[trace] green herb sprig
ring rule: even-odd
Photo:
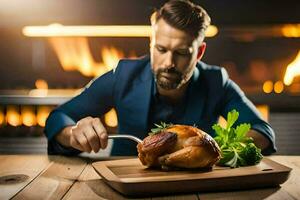
[[[220,147],[221,148],[222,156],[221,160],[219,161],[219,165],[232,167],[233,168],[241,166],[253,165],[257,164],[261,161],[262,157],[261,150],[254,145],[252,137],[247,137],[246,134],[250,129],[251,125],[247,123],[240,124],[236,128],[232,127],[239,117],[239,113],[235,110],[233,110],[227,114],[227,124],[226,128],[221,127],[219,124],[215,124],[211,127],[215,130],[216,137],[214,138]]]
[[[154,135],[166,129],[172,125],[173,124],[168,124],[164,122],[159,123],[161,124],[153,124],[157,127],[151,129],[151,133],[150,131],[149,135]]]

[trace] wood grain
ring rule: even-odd
[[[242,198],[248,200],[267,199],[271,200],[294,199],[300,199],[300,193],[299,189],[300,179],[300,156],[271,156],[267,158],[269,158],[277,162],[292,168],[292,170],[289,179],[279,187],[275,188],[269,188],[253,190],[249,190],[229,192],[209,193],[199,194],[199,198],[204,200],[209,199],[222,199],[220,198],[227,199],[238,200]]]
[[[79,158],[71,158],[58,156],[50,157],[51,161],[51,165],[29,185],[22,190],[21,192],[16,195],[13,199],[21,199],[19,200],[28,199],[61,199],[70,188],[77,179],[82,172],[85,167],[87,163],[83,160]]]
[[[12,197],[26,186],[48,166],[50,162],[47,156],[41,155],[0,155],[0,177],[1,181],[0,182],[0,199],[9,199]]]
[[[277,188],[269,188],[263,189],[249,190],[239,191],[225,192],[207,193],[199,194],[199,199],[203,200],[220,199],[241,200],[239,199],[248,200],[263,200],[261,199],[268,200],[294,200],[294,198],[287,192],[283,189],[279,187]]]
[[[83,172],[79,178],[79,181],[74,184],[73,186],[64,197],[64,199],[96,199],[94,200],[101,199],[116,199],[121,200],[128,199],[115,191],[106,184],[105,184],[101,178],[95,171],[91,165],[88,165]],[[149,198],[144,198],[147,199],[151,199]]]
[[[189,194],[191,195],[185,194],[187,195],[176,195],[175,197],[175,195],[160,197],[155,197],[151,199],[153,200],[199,200],[199,199],[196,194]]]
[[[289,178],[285,183],[281,185],[284,190],[288,192],[290,195],[296,199],[300,199],[300,157],[298,156],[272,156],[271,159],[292,168],[294,170],[292,170]]]
[[[95,171],[90,163],[91,159],[74,158],[58,156],[34,155],[0,155],[0,199],[68,199],[131,199],[122,195],[104,183],[104,182]],[[279,187],[274,188],[254,189],[236,191],[220,192],[208,192],[180,194],[174,194],[162,196],[157,196],[145,195],[151,197],[142,199],[167,200],[171,199],[176,200],[194,200],[199,199],[203,200],[210,199],[231,199],[235,200],[242,199],[268,199],[272,200],[291,199],[300,199],[300,156],[271,156],[270,158],[275,161],[292,168],[289,179]],[[118,176],[126,179],[131,176],[138,178],[138,175],[129,165],[126,169],[119,171]],[[157,171],[155,176],[162,176]],[[149,174],[147,174],[143,177],[149,178]],[[123,164],[119,160],[118,164]],[[118,170],[118,167],[113,170]],[[182,184],[177,187],[182,187]],[[154,173],[150,171],[148,173]]]

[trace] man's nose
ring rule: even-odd
[[[168,68],[169,69],[175,66],[174,57],[173,53],[172,52],[168,52],[167,54],[166,52],[166,57],[164,61],[164,67]]]

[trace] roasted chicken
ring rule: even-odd
[[[143,142],[137,145],[138,152],[138,156],[143,165],[150,167],[160,167],[164,169],[181,168],[210,168],[219,160],[221,156],[221,152],[219,146],[212,137],[203,131],[197,128],[192,126],[180,125],[172,125],[167,128],[155,134],[150,135],[143,140]]]

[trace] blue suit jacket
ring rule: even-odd
[[[87,86],[82,93],[55,109],[49,116],[46,123],[45,132],[48,139],[48,153],[74,154],[80,152],[73,149],[62,148],[53,138],[63,128],[69,125],[73,125],[79,120],[87,116],[100,117],[115,106],[118,117],[118,133],[131,134],[141,138],[146,137],[149,131],[148,122],[148,116],[150,105],[152,88],[154,79],[151,71],[150,60],[148,56],[142,58],[133,60],[121,60],[116,68],[92,81]],[[241,90],[233,81],[229,79],[227,73],[224,68],[208,65],[202,62],[198,62],[197,67],[193,74],[189,91],[187,98],[187,103],[185,112],[180,123],[190,125],[195,125],[213,136],[212,125],[217,122],[220,115],[226,118],[228,112],[235,108],[240,114],[239,118],[236,124],[246,122],[251,124],[252,129],[256,130],[267,137],[271,143],[270,147],[264,153],[271,153],[276,150],[274,142],[275,138],[274,133],[270,125],[263,120],[253,104],[249,101]],[[112,151],[112,155],[136,155],[136,143],[124,140],[115,140]]]

